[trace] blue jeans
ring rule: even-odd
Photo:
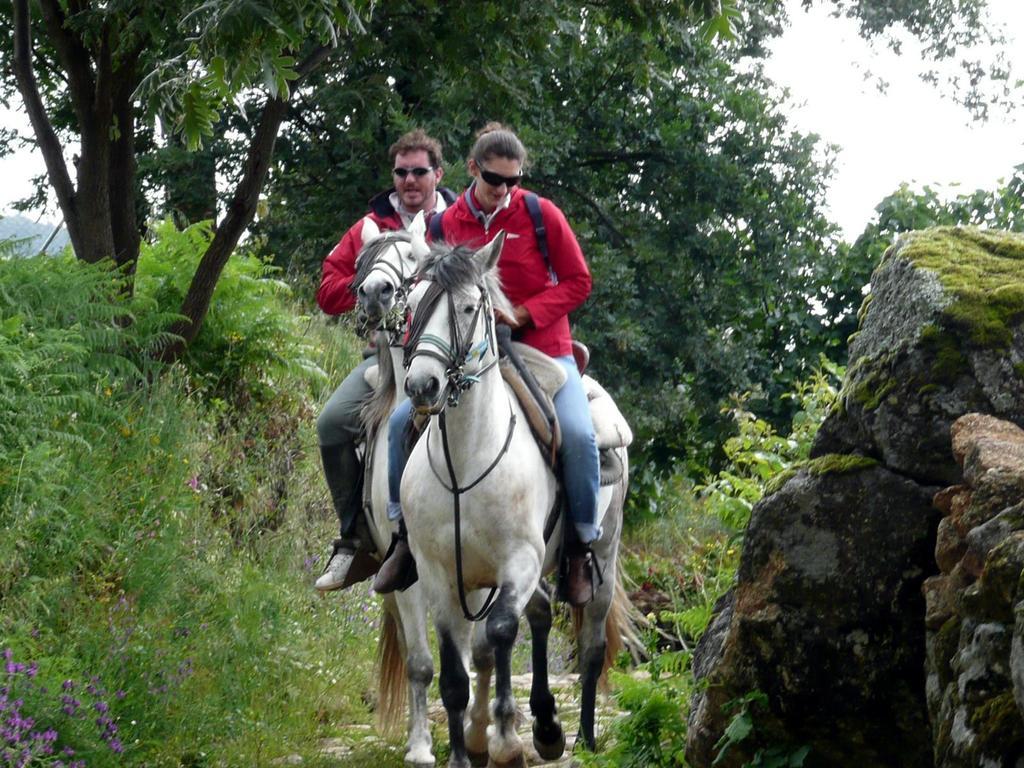
[[[573,356],[554,358],[567,372],[567,381],[553,398],[560,425],[562,439],[559,456],[561,462],[569,515],[579,538],[583,543],[589,543],[600,537],[601,529],[596,525],[598,492],[600,480],[599,459],[589,406]],[[404,445],[404,435],[412,415],[412,403],[406,399],[392,414],[389,424],[389,518],[395,520],[401,516],[400,499],[400,483],[408,457]]]

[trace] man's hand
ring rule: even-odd
[[[498,308],[494,308],[494,314],[498,323],[507,325],[513,329],[517,329],[531,323],[531,318],[529,311],[522,305],[514,307],[512,317]]]

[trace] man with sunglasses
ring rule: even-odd
[[[441,144],[421,130],[414,130],[400,137],[389,149],[393,187],[377,194],[369,202],[369,212],[352,225],[324,261],[317,301],[324,313],[336,315],[351,311],[357,302],[351,286],[356,273],[356,259],[362,247],[362,229],[366,219],[372,220],[381,231],[405,230],[421,210],[428,217],[443,210],[455,200],[454,192],[437,186],[444,174]],[[316,581],[315,588],[322,593],[345,588],[368,578],[376,571],[377,562],[372,555],[373,543],[358,540],[357,524],[362,502],[361,484],[363,469],[356,452],[356,445],[362,434],[361,407],[372,392],[364,377],[364,372],[378,361],[375,354],[369,356],[349,374],[328,400],[317,422],[317,426],[323,469],[339,524],[340,532],[323,573]]]
[[[567,381],[553,398],[560,424],[562,441],[559,451],[570,524],[565,527],[565,575],[560,588],[566,600],[577,607],[593,599],[594,563],[589,545],[602,535],[596,519],[600,478],[598,451],[586,395],[574,360],[568,315],[586,300],[593,283],[580,246],[563,213],[554,203],[522,188],[521,183],[527,152],[519,138],[502,124],[490,123],[480,131],[466,164],[474,182],[430,227],[433,237],[479,249],[502,230],[507,233],[498,263],[503,290],[514,307],[512,317],[496,310],[497,320],[512,327],[514,338],[552,357],[566,371]],[[390,417],[389,517],[400,522],[391,553],[379,570],[372,586],[379,594],[407,588],[417,577],[399,502],[401,476],[407,457],[401,436],[413,410],[407,400]]]

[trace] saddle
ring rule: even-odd
[[[547,355],[519,342],[505,341],[499,333],[499,345],[504,353],[499,366],[503,377],[518,400],[540,449],[554,470],[561,436],[552,398],[566,381],[566,373],[560,365]],[[602,486],[613,485],[622,477],[623,466],[616,449],[630,446],[633,438],[631,429],[612,398],[595,380],[583,373],[590,354],[584,345],[574,341],[574,356],[581,373],[583,385],[588,401],[600,459]]]
[[[557,463],[557,453],[561,443],[561,434],[553,402],[554,395],[564,384],[567,377],[563,368],[549,356],[525,344],[504,339],[499,332],[499,344],[503,353],[499,363],[499,368],[504,380],[518,400],[539,448],[553,470]],[[587,397],[599,452],[602,486],[614,485],[621,478],[624,467],[615,449],[628,447],[633,441],[632,431],[613,399],[594,379],[583,373],[589,360],[589,351],[580,342],[573,342],[575,359],[582,375],[583,386]],[[366,382],[375,388],[378,382],[378,367],[373,365],[365,373]]]

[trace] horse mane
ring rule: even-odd
[[[383,250],[395,242],[411,242],[412,236],[409,232],[402,230],[390,230],[385,232],[362,247],[356,259],[356,273],[350,287],[351,291],[355,292],[364,281],[372,269]]]
[[[387,335],[379,331],[376,337],[376,347],[378,351],[378,376],[376,385],[371,396],[363,406],[360,412],[361,418],[370,438],[376,435],[377,431],[387,423],[394,405],[396,394],[394,384],[394,377],[393,364],[389,349]]]
[[[486,270],[475,257],[476,250],[463,245],[452,246],[444,242],[431,244],[430,251],[420,268],[420,275],[432,280],[447,292],[455,292],[482,284],[490,295],[493,306],[508,314],[512,313],[512,305],[504,293],[497,268]]]

